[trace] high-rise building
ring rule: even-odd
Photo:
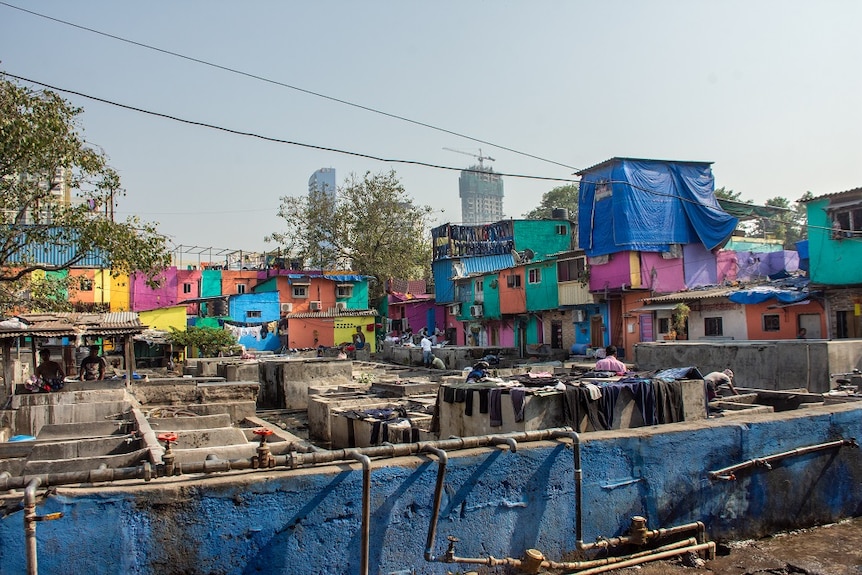
[[[476,165],[462,171],[459,180],[459,193],[461,200],[461,220],[464,225],[475,225],[495,222],[503,219],[503,201],[504,193],[502,177],[498,174],[494,173],[492,168]]]
[[[337,192],[336,183],[336,172],[334,168],[321,168],[313,173],[310,178],[308,184],[309,193],[318,192],[322,192],[328,195],[333,201]]]

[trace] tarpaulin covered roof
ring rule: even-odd
[[[661,252],[669,250],[671,244],[701,243],[710,250],[720,246],[729,239],[739,220],[723,210],[714,196],[714,180],[709,162],[689,162],[618,158],[613,158],[581,172],[578,221],[580,246],[589,257],[629,250]]]
[[[810,294],[807,289],[803,290],[788,289],[769,286],[759,286],[751,288],[737,291],[727,297],[731,302],[745,304],[752,304],[761,303],[773,299],[786,304],[799,302],[808,298]]]

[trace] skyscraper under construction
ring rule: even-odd
[[[461,200],[461,219],[463,224],[468,225],[491,223],[503,219],[503,201],[504,193],[502,177],[498,174],[493,172],[492,168],[484,166],[480,163],[462,171],[459,180],[459,193]]]

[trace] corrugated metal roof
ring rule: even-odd
[[[858,187],[853,189],[840,192],[836,192],[828,194],[817,196],[805,201],[806,203],[808,202],[820,200],[825,199],[836,200],[840,199],[844,199],[844,197],[850,198],[857,195],[862,195],[862,187]]]
[[[508,268],[514,266],[514,256],[509,252],[508,254],[500,254],[468,257],[462,258],[459,263],[455,263],[453,267],[457,273],[460,266],[463,271],[456,277],[461,277],[486,273]]]
[[[144,328],[135,312],[88,313],[72,312],[58,312],[56,313],[22,314],[0,322],[0,339],[13,338],[21,336],[54,337],[88,335],[96,336],[103,335],[115,335],[134,334],[142,332]],[[15,319],[20,320],[16,324]]]
[[[378,315],[377,310],[373,309],[359,310],[339,310],[335,308],[330,308],[329,310],[313,312],[300,312],[286,315],[287,319],[316,318],[333,318],[333,319],[341,317],[361,317],[374,316]]]
[[[641,300],[648,304],[666,302],[674,302],[695,301],[713,298],[726,297],[737,290],[737,288],[721,287],[713,288],[699,290],[694,290],[679,292],[648,298]]]

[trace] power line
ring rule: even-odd
[[[345,100],[262,76],[179,53],[98,30],[0,1],[1,5],[45,19],[105,37],[207,66],[296,91],[409,123],[490,146],[516,154],[563,167],[576,170],[580,168],[538,156],[506,146],[409,118]]]
[[[343,154],[388,163],[395,163],[420,166],[438,169],[465,172],[472,172],[486,174],[491,173],[500,176],[549,181],[572,182],[578,182],[572,179],[497,172],[491,172],[469,168],[460,168],[429,163],[420,161],[378,157],[374,155],[276,138],[249,132],[242,131],[202,122],[190,120],[125,104],[48,84],[6,72],[6,76],[64,93],[73,94],[78,96],[125,109],[190,125],[208,128],[242,136],[252,137],[266,141]]]

